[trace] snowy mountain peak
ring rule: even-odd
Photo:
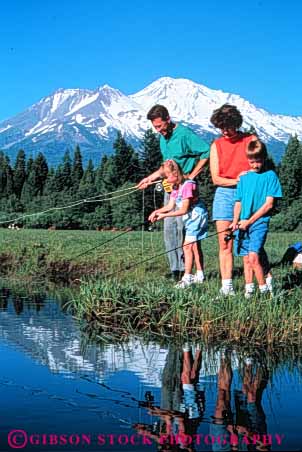
[[[79,143],[83,152],[87,154],[87,160],[93,155],[100,157],[102,152],[112,152],[112,143],[116,136],[117,130],[121,131],[128,141],[137,147],[150,124],[146,117],[147,112],[154,104],[164,104],[175,121],[185,123],[209,140],[219,133],[209,124],[212,111],[226,102],[237,105],[244,118],[244,128],[255,127],[261,139],[276,147],[275,155],[279,158],[290,136],[296,134],[302,140],[302,117],[295,117],[271,114],[263,109],[257,107],[237,94],[226,93],[220,90],[214,90],[190,80],[182,78],[161,77],[137,93],[128,96],[107,84],[101,86],[95,90],[85,89],[67,89],[61,88],[43,98],[20,114],[0,123],[0,148],[13,156],[21,147],[27,152],[44,151],[49,159],[54,154],[58,159],[62,149],[65,153],[66,147],[72,148]]]
[[[100,94],[100,98],[106,105],[110,105],[113,101],[118,101],[121,97],[126,97],[120,90],[112,88],[112,87],[106,84],[101,87],[98,90]]]

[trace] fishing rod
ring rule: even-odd
[[[74,257],[74,259],[76,259],[83,256],[100,247],[114,240],[115,240],[123,235],[129,233],[127,232],[131,232],[131,228],[130,228],[127,230],[122,232],[116,236],[99,244],[94,247],[87,250]],[[142,227],[146,225],[150,225],[148,221],[144,221],[146,222],[143,222],[132,227]]]
[[[226,232],[231,230],[230,226],[224,230],[216,232],[201,239],[189,243],[185,245],[181,245],[167,251],[159,253],[147,258],[134,263],[135,264],[127,264],[124,268],[106,275],[104,277],[109,278],[113,276],[117,273],[119,273],[124,270],[129,270],[135,267],[152,260],[158,257],[160,257],[171,252],[192,244],[200,242],[203,240],[208,239],[215,236]],[[124,231],[116,237],[110,239],[91,249],[86,251],[77,257],[84,255],[97,248],[106,244],[107,243],[112,241],[124,234],[131,232],[129,229],[128,231]],[[224,241],[229,241],[233,238],[232,234],[227,234]],[[141,226],[150,223],[146,221],[147,222],[141,223]]]

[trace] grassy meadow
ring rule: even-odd
[[[243,298],[244,286],[241,258],[235,258],[235,280],[236,296],[225,299],[218,297],[219,284],[217,237],[213,236],[203,241],[202,246],[204,252],[206,280],[204,284],[183,290],[176,290],[173,283],[163,278],[168,269],[165,255],[144,261],[164,252],[162,232],[136,232],[58,231],[24,229],[19,231],[0,229],[0,270],[2,276],[29,283],[34,281],[75,284],[78,288],[73,294],[68,304],[74,315],[80,319],[100,337],[114,335],[124,338],[131,334],[142,333],[168,339],[175,336],[202,337],[205,341],[251,342],[255,344],[300,344],[302,329],[301,282],[302,272],[288,267],[282,267],[278,264],[288,246],[299,239],[298,233],[269,233],[266,249],[273,266],[276,295],[272,298],[261,298],[258,293],[251,301]]]

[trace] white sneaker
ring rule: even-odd
[[[254,293],[255,292],[250,292],[246,291],[244,295],[244,298],[247,299],[251,299],[253,297]]]
[[[266,277],[266,284],[270,293],[273,294],[273,279],[270,275],[269,277]]]
[[[183,352],[187,352],[191,351],[192,348],[190,343],[186,342],[183,346]]]
[[[175,288],[178,289],[184,289],[188,287],[193,284],[194,284],[194,279],[193,275],[188,276],[184,275],[180,282],[175,285]]]
[[[246,357],[244,360],[244,362],[247,366],[251,366],[253,363],[253,359],[250,357]]]
[[[205,278],[203,277],[201,277],[196,274],[195,276],[194,274],[194,283],[197,284],[201,284],[203,283]]]
[[[235,296],[235,293],[233,288],[226,289],[225,290],[222,286],[219,291],[219,294],[223,296]]]

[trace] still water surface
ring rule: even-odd
[[[19,296],[6,289],[2,289],[0,301],[0,348],[1,358],[0,387],[0,451],[10,451],[16,449],[30,451],[130,451],[175,451],[264,450],[302,450],[302,392],[301,387],[302,361],[297,350],[290,349],[269,354],[260,349],[249,351],[229,347],[206,349],[202,344],[162,345],[134,338],[122,344],[90,344],[73,318],[63,311],[59,301],[40,296]]]

